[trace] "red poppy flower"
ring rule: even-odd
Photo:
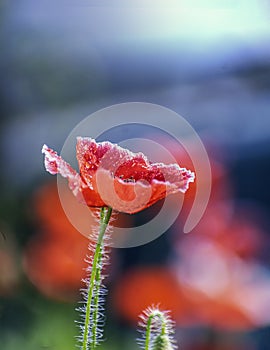
[[[96,207],[109,206],[118,211],[132,214],[140,211],[150,206],[159,200],[169,195],[180,191],[184,193],[188,188],[190,182],[194,182],[194,173],[184,168],[180,168],[178,164],[174,164],[166,165],[162,163],[150,163],[143,153],[134,153],[115,144],[108,142],[97,143],[94,139],[78,137],[77,142],[77,157],[80,173],[78,173],[53,150],[44,145],[41,152],[45,154],[45,164],[46,170],[52,174],[59,174],[68,179],[70,188],[75,196],[90,207]]]

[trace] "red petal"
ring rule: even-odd
[[[70,187],[77,199],[81,193],[83,198],[88,206],[109,206],[118,211],[128,213],[136,213],[148,207],[169,194],[175,193],[180,191],[184,193],[188,189],[189,183],[194,181],[194,175],[191,171],[181,168],[176,164],[166,165],[162,163],[155,163],[151,164],[143,153],[134,153],[115,144],[108,142],[96,143],[94,139],[78,137],[77,146],[77,157],[80,170],[80,175],[67,163],[52,150],[46,146],[42,147],[45,154],[45,165],[47,170],[53,174],[59,173],[63,176],[68,178]]]
[[[181,168],[176,164],[165,165],[162,163],[153,163],[152,165],[142,153],[134,153],[115,144],[108,142],[97,143],[93,139],[79,137],[77,143],[77,157],[81,175],[85,182],[96,191],[107,205],[118,211],[129,213],[134,213],[142,210],[168,195],[179,191],[184,192],[188,189],[189,183],[194,181],[194,174],[190,171]]]
[[[175,182],[163,181],[154,180],[150,183],[143,179],[135,182],[126,182],[121,179],[112,176],[110,171],[100,168],[96,172],[93,183],[105,203],[118,211],[132,214],[140,211],[150,206],[159,200],[164,198],[168,195],[178,192],[185,192],[188,187],[189,182],[193,180],[193,176],[192,173],[186,170],[175,167],[174,171],[170,175],[170,179],[173,180],[174,176],[176,177]],[[172,171],[171,166],[168,166],[167,171]],[[165,175],[167,179],[166,171],[164,171]]]
[[[85,182],[81,179],[80,175],[66,162],[54,151],[45,145],[44,145],[42,149],[42,153],[45,153],[45,158],[44,163],[47,171],[54,175],[58,173],[64,177],[68,179],[69,186],[76,198],[80,201],[85,202],[89,206],[104,206],[105,204],[101,199],[99,195],[91,188],[87,186]]]
[[[97,188],[102,198],[107,205],[118,211],[128,213],[134,213],[142,210],[146,208],[149,201],[151,197],[151,185],[145,183],[141,181],[136,182],[132,183],[124,183],[122,180],[112,177],[109,171],[100,168],[96,174],[96,180]]]

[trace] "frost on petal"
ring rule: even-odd
[[[111,172],[114,176],[125,179],[132,175],[139,174],[146,166],[147,158],[141,153],[134,153],[115,144],[108,142],[104,142],[96,143],[95,139],[78,137],[77,142],[77,157],[81,174],[87,183],[92,181],[93,174],[96,172],[98,168],[102,168]]]
[[[72,191],[77,191],[79,190],[80,182],[79,174],[66,162],[54,151],[47,146],[45,144],[42,149],[42,152],[45,156],[44,162],[46,170],[52,174],[54,175],[58,173],[65,178],[67,178],[69,182],[69,187],[70,187]]]
[[[97,143],[94,139],[82,137],[78,137],[76,146],[78,163],[80,171],[80,175],[54,151],[44,145],[42,151],[45,155],[45,168],[52,174],[59,174],[68,179],[70,187],[76,197],[90,207],[94,207],[109,206],[118,211],[129,213],[136,213],[146,208],[170,194],[178,192],[184,192],[188,189],[189,183],[194,181],[194,174],[190,171],[180,167],[176,164],[151,163],[143,153],[134,153],[115,144],[108,142],[103,142]]]
[[[78,137],[77,142],[77,157],[81,175],[85,178],[86,182],[90,181],[97,170],[100,168],[110,171],[113,176],[129,182],[131,180],[136,181],[141,180],[145,180],[150,183],[155,179],[162,182],[169,182],[173,183],[185,180],[187,184],[194,181],[194,174],[191,172],[181,168],[176,164],[166,165],[162,163],[151,163],[142,152],[134,153],[115,144],[108,142],[103,142],[97,143],[94,139]],[[185,191],[183,186],[183,192]]]
[[[42,152],[45,156],[44,163],[47,171],[54,175],[58,173],[63,177],[68,179],[69,187],[72,191],[76,198],[82,202],[86,202],[87,205],[92,206],[97,206],[104,205],[100,198],[98,194],[96,193],[83,182],[79,174],[66,162],[53,150],[48,147],[45,144],[42,149]]]
[[[180,191],[180,192],[185,193],[188,188],[189,188],[189,184],[195,180],[195,176],[193,172],[184,168],[180,168],[178,164],[172,164],[166,165],[162,163],[156,163],[149,166],[157,169],[158,173],[162,174],[164,178],[164,182],[166,183],[167,189],[168,194],[173,193]],[[158,177],[159,176],[155,176],[152,181],[152,182],[158,184],[160,181]]]
[[[81,176],[87,185],[95,190],[106,204],[116,210],[128,213],[135,213],[144,209],[170,194],[178,192],[184,192],[189,188],[189,183],[194,181],[194,174],[190,171],[180,167],[176,164],[166,165],[162,163],[150,163],[143,153],[134,153],[115,144],[107,142],[96,143],[95,139],[79,137],[77,143],[77,157]]]
[[[106,204],[118,211],[133,214],[143,210],[158,201],[164,198],[168,195],[178,192],[185,192],[190,181],[186,179],[185,171],[181,179],[181,176],[176,183],[164,182],[154,180],[150,183],[145,180],[141,180],[132,182],[126,182],[121,179],[114,177],[112,177],[109,171],[102,168],[100,168],[96,173],[94,182],[101,197]]]

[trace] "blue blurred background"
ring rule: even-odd
[[[208,209],[198,228],[188,236],[182,234],[181,217],[165,235],[146,246],[124,250],[114,250],[109,280],[107,342],[100,347],[104,349],[134,348],[136,316],[151,300],[171,309],[177,324],[177,339],[182,349],[270,349],[270,281],[269,224],[270,191],[268,184],[270,149],[270,2],[263,0],[238,1],[178,0],[113,1],[62,1],[58,2],[25,0],[19,2],[3,0],[0,6],[1,77],[0,86],[1,105],[0,136],[1,173],[0,222],[0,336],[3,350],[31,349],[74,349],[76,331],[73,321],[80,283],[82,263],[87,243],[67,223],[56,196],[55,181],[44,171],[41,147],[45,143],[59,151],[72,128],[86,116],[99,109],[121,102],[136,101],[155,103],[168,107],[185,117],[199,134],[208,149],[213,171],[213,190]],[[133,220],[143,220],[140,215]]]

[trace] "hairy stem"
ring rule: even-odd
[[[158,317],[161,321],[161,333],[163,336],[166,332],[166,321],[162,312],[156,310],[150,315],[149,316],[147,322],[146,329],[145,346],[145,350],[150,350],[150,344],[152,324],[153,319]]]
[[[174,324],[169,315],[169,312],[160,310],[158,306],[152,306],[145,309],[140,316],[140,320],[139,325],[142,331],[141,334],[141,338],[137,339],[139,344],[143,350],[174,350],[177,348],[174,338],[173,340],[174,328]]]
[[[97,266],[98,266],[96,274],[95,285],[95,290],[93,304],[93,315],[92,336],[92,340],[91,345],[93,349],[96,347],[97,343],[97,335],[99,308],[98,309],[99,303],[99,293],[101,285],[101,280],[102,260],[102,247],[99,253],[99,254]]]
[[[93,259],[92,268],[88,289],[87,294],[87,299],[86,303],[85,316],[83,328],[82,349],[83,350],[95,349],[97,345],[97,332],[99,297],[99,291],[101,283],[102,256],[104,236],[112,213],[112,208],[102,207],[100,214],[100,226]],[[90,348],[88,347],[90,342]],[[93,316],[91,319],[92,314]]]

